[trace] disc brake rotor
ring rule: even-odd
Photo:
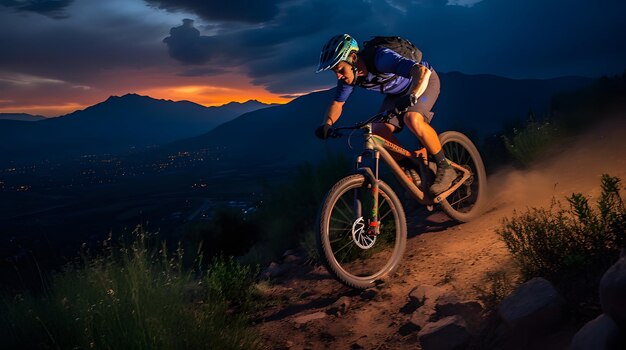
[[[371,248],[374,244],[377,236],[369,235],[367,231],[365,222],[362,216],[353,222],[352,231],[352,236],[354,241],[356,245],[362,249],[367,249]]]

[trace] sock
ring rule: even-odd
[[[448,161],[445,157],[445,155],[443,149],[441,149],[438,153],[434,154],[433,157],[438,167],[448,167],[450,166]]]

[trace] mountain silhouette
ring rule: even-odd
[[[160,100],[134,94],[128,94],[121,97],[113,96],[102,102],[82,110],[55,118],[50,118],[33,123],[26,123],[9,120],[0,120],[0,144],[4,151],[0,157],[1,161],[27,161],[47,158],[49,159],[86,154],[117,153],[136,148],[140,149],[147,146],[171,142],[178,139],[195,136],[206,132],[221,124],[247,112],[268,106],[257,101],[249,101],[245,103],[232,103],[219,107],[206,107],[187,101],[174,102],[169,100]]]
[[[169,153],[183,150],[212,149],[221,152],[220,160],[214,167],[240,169],[252,166],[289,166],[307,161],[316,162],[330,152],[355,152],[348,149],[346,140],[330,140],[322,141],[315,138],[313,130],[322,123],[327,108],[334,94],[334,88],[300,97],[287,104],[247,113],[203,135],[166,146]],[[442,84],[440,96],[434,108],[435,115],[432,124],[437,131],[456,130],[467,133],[478,144],[483,139],[503,129],[503,126],[514,121],[526,119],[530,109],[539,116],[549,109],[551,98],[557,94],[582,88],[594,81],[588,78],[570,77],[542,80],[530,79],[518,80],[489,75],[470,75],[454,73],[440,73]],[[383,95],[379,93],[357,88],[345,104],[343,113],[337,124],[345,126],[364,120],[378,111]],[[416,138],[407,130],[397,135],[405,147],[412,148],[419,147]],[[356,131],[350,145],[358,149],[361,138]]]
[[[7,120],[28,121],[36,121],[45,120],[46,118],[42,116],[23,113],[0,113],[0,120]]]

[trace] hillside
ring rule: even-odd
[[[0,120],[8,120],[29,121],[36,121],[45,120],[46,118],[42,116],[23,113],[0,113]]]
[[[325,156],[330,150],[334,152],[349,151],[344,140],[329,140],[322,142],[314,137],[313,131],[321,122],[334,93],[333,89],[302,96],[287,104],[248,113],[220,126],[204,135],[174,143],[164,148],[171,153],[184,150],[204,149],[220,149],[220,163],[215,163],[210,167],[235,170],[254,164],[271,164],[275,166],[288,166],[306,161],[315,162]],[[591,79],[573,77],[544,80],[517,80],[488,75],[467,75],[459,73],[441,73],[442,91],[439,99],[434,108],[435,116],[432,124],[438,132],[449,130],[459,130],[467,133],[478,145],[482,139],[500,131],[509,123],[526,118],[530,109],[539,117],[549,109],[551,99],[555,94],[578,89],[591,83]],[[383,96],[378,93],[356,88],[344,107],[344,112],[337,124],[350,125],[366,119],[377,111]],[[409,147],[418,147],[415,137],[408,131],[400,134],[399,138]],[[358,148],[359,137],[355,134],[351,141],[353,146]]]
[[[4,151],[0,157],[0,161],[24,162],[46,158],[50,159],[89,154],[118,153],[164,143],[201,134],[244,113],[268,106],[257,101],[249,101],[243,104],[233,103],[218,107],[206,107],[187,101],[174,102],[169,100],[159,100],[134,94],[129,94],[119,97],[113,96],[102,102],[82,110],[55,118],[51,118],[34,123],[17,124],[7,120],[0,120],[0,146]]]
[[[274,348],[345,349],[392,349],[419,348],[416,328],[409,325],[414,309],[410,308],[409,293],[419,285],[435,286],[459,296],[462,301],[479,301],[489,287],[487,274],[500,271],[513,282],[519,275],[504,244],[495,232],[504,217],[512,217],[514,210],[523,211],[529,207],[549,207],[553,197],[560,200],[574,192],[584,193],[594,203],[600,194],[600,176],[603,172],[626,180],[626,159],[620,155],[626,153],[626,143],[622,142],[623,132],[626,128],[626,114],[617,119],[611,119],[593,128],[586,134],[567,143],[527,170],[503,170],[489,178],[489,202],[484,214],[473,222],[462,224],[452,223],[443,213],[437,212],[409,225],[409,237],[405,254],[396,276],[388,283],[367,293],[356,293],[338,283],[321,267],[284,263],[281,267],[283,274],[273,279],[267,294],[280,301],[275,305],[270,305],[260,314],[258,329],[262,332],[264,342]],[[490,345],[477,348],[518,349],[566,349],[572,336],[581,325],[570,324],[538,339],[531,335],[522,340],[528,343]],[[338,312],[328,312],[337,301],[346,306]],[[605,154],[608,158],[600,159],[596,154]],[[579,168],[581,163],[587,164],[584,169]]]

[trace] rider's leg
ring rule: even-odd
[[[372,128],[373,133],[382,137],[385,139],[390,141],[396,144],[400,144],[397,138],[395,137],[394,132],[396,131],[396,127],[394,125],[387,123],[373,123]]]
[[[441,151],[442,147],[436,131],[426,121],[422,113],[410,111],[404,114],[404,123],[418,138],[422,144],[426,147],[429,153],[433,155]]]
[[[436,131],[429,124],[421,113],[410,111],[404,114],[404,123],[418,138],[430,153],[437,163],[437,173],[434,181],[430,188],[431,193],[438,194],[448,189],[457,175],[453,168],[449,164],[444,153]]]

